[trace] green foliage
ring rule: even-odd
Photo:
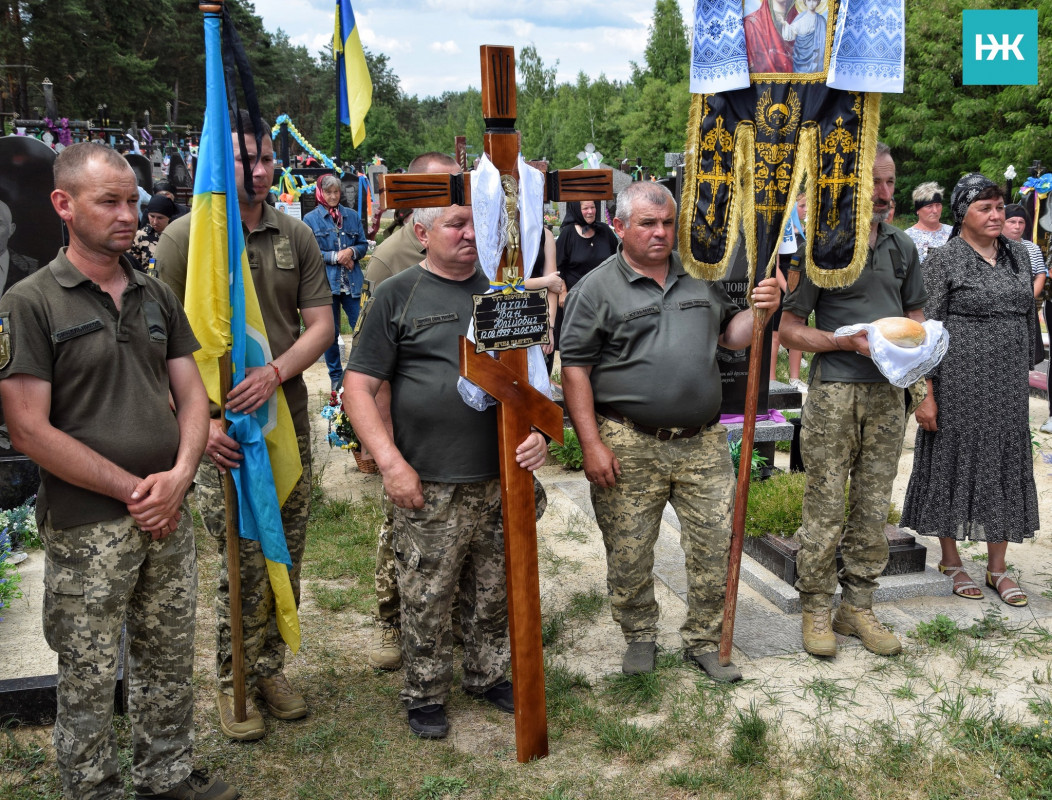
[[[909,196],[916,184],[936,180],[949,192],[963,173],[978,170],[999,183],[1008,164],[1014,164],[1019,175],[1016,186],[1026,177],[1026,169],[1035,158],[1043,161],[1047,169],[1052,160],[1052,76],[1047,69],[1040,69],[1038,86],[964,86],[961,47],[962,13],[963,9],[1008,9],[1022,7],[1013,0],[911,0],[906,6],[905,93],[882,95],[882,134],[896,156],[899,180],[896,194],[899,208],[912,208]],[[1052,0],[1037,0],[1026,7],[1038,9],[1038,56],[1040,64],[1048,64],[1052,54]]]
[[[460,796],[463,790],[467,788],[467,781],[461,778],[442,776],[425,776],[420,791],[417,795],[417,800],[445,800],[445,798],[455,798]]]
[[[562,446],[553,440],[549,445],[549,451],[558,463],[571,470],[580,470],[583,466],[583,453],[576,432],[571,428],[565,428],[564,433],[564,441]]]
[[[12,546],[17,545],[25,549],[39,549],[43,547],[36,522],[35,496],[16,508],[5,510],[0,510],[0,530],[6,530]]]
[[[746,523],[746,535],[758,537],[769,533],[785,537],[792,536],[802,523],[802,502],[806,481],[805,473],[775,473],[765,481],[753,481],[750,485]],[[887,521],[895,525],[901,517],[901,511],[892,503],[889,507]],[[849,485],[845,490],[845,516],[848,510]]]
[[[931,646],[936,646],[949,644],[957,640],[963,633],[954,620],[942,614],[938,614],[931,622],[920,622],[909,636]]]
[[[689,52],[685,27],[679,4],[674,0],[656,0],[652,23],[649,28],[647,45],[644,52],[648,76],[657,78],[669,84],[676,84],[688,78]]]
[[[21,576],[16,567],[8,559],[10,552],[10,543],[6,529],[0,529],[0,613],[6,607],[10,605],[11,601],[22,597],[23,594],[19,587],[21,580]]]
[[[767,459],[761,455],[754,449],[751,454],[751,478],[755,479],[760,478],[761,468],[767,464]],[[740,463],[740,455],[742,444],[741,438],[729,443],[729,449],[735,474],[737,475]]]
[[[741,766],[763,764],[766,760],[770,744],[768,736],[770,727],[768,722],[761,716],[754,700],[750,702],[748,711],[739,710],[736,718],[732,724],[732,738],[730,752],[732,761]]]

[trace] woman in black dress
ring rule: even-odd
[[[952,192],[951,205],[956,224],[946,245],[928,252],[923,271],[927,297],[925,317],[943,321],[950,338],[946,356],[928,378],[929,393],[915,413],[919,425],[913,467],[906,495],[901,524],[922,534],[940,537],[941,552],[940,570],[952,578],[955,595],[980,600],[984,596],[963,568],[957,540],[986,541],[988,557],[986,583],[1010,606],[1026,606],[1027,596],[1006,573],[1006,546],[1032,537],[1039,526],[1029,429],[1028,379],[1033,343],[1029,325],[1036,310],[1031,289],[1030,260],[1025,248],[1001,235],[1005,219],[1004,202],[997,185],[978,173],[963,177]]]
[[[565,283],[565,291],[559,296],[559,306],[555,326],[555,340],[557,349],[563,314],[563,307],[567,292],[584,276],[616,252],[619,241],[612,229],[605,223],[597,220],[597,207],[594,201],[566,202],[566,211],[556,243],[556,263],[559,274]]]

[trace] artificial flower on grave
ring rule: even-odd
[[[342,387],[335,397],[335,404],[328,404],[323,407],[320,413],[327,420],[328,428],[327,440],[331,448],[336,447],[347,450],[360,450],[360,443],[349,419],[343,409],[342,399],[343,395]]]

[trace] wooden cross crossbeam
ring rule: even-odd
[[[563,434],[561,409],[529,384],[526,349],[509,349],[497,353],[497,358],[475,352],[475,346],[462,337],[460,352],[461,374],[498,400],[498,423],[509,620],[514,696],[517,757],[521,763],[548,755],[533,475],[516,464],[515,449],[536,428],[561,443]],[[484,150],[500,173],[518,179],[517,162],[521,139],[514,127],[516,116],[516,92],[513,47],[484,45],[480,48],[482,67],[482,105],[485,124]],[[382,177],[388,207],[398,208],[430,207],[471,204],[469,173],[459,175],[437,174],[388,174]],[[613,198],[612,173],[608,170],[547,170],[545,164],[532,164],[545,172],[547,201],[599,201]],[[521,277],[521,250],[508,247],[502,256],[504,267],[497,275]]]

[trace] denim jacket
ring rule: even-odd
[[[340,272],[346,269],[337,263],[336,256],[340,250],[350,247],[354,249],[356,254],[355,264],[349,275],[350,295],[356,297],[360,296],[364,277],[359,261],[366,253],[368,244],[359,215],[351,209],[341,205],[340,210],[343,217],[343,228],[337,228],[327,209],[320,205],[303,218],[314,234],[322,254],[328,281],[333,294],[340,294]]]

